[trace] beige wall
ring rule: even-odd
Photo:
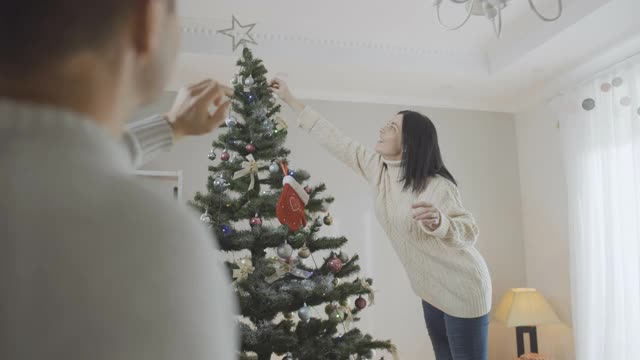
[[[476,216],[481,232],[478,248],[486,258],[491,271],[494,285],[494,302],[497,302],[507,288],[526,285],[526,280],[519,177],[515,126],[512,115],[486,112],[417,108],[432,118],[439,130],[441,144],[447,165],[459,181],[464,203]],[[363,275],[374,278],[377,291],[376,306],[366,311],[360,326],[378,337],[391,339],[398,345],[402,360],[423,360],[434,359],[422,317],[420,301],[412,292],[400,264],[374,216],[370,194],[363,181],[327,154],[307,136],[292,125],[287,145],[292,150],[291,168],[303,167],[312,173],[311,183],[325,182],[336,201],[331,210],[336,222],[328,231],[347,236],[350,240],[346,250],[350,253],[358,252],[362,258]],[[347,133],[364,144],[373,145],[377,139],[379,127],[391,118],[402,106],[312,101],[311,104]],[[162,170],[184,170],[184,199],[190,198],[195,191],[204,189],[206,178],[211,138],[185,139],[168,154],[148,165],[147,169]],[[510,359],[515,353],[515,335],[513,331],[492,323],[490,344],[492,360]],[[172,95],[168,94],[161,102],[138,113],[137,117],[168,109]],[[293,124],[291,113],[284,113],[285,117]]]
[[[561,134],[547,106],[540,104],[516,115],[516,123],[522,198],[522,205],[524,244],[526,256],[526,273],[528,286],[535,287],[547,298],[565,325],[542,326],[538,329],[540,351],[552,355],[554,360],[575,360],[571,327],[571,299],[567,209],[567,194],[561,144]]]

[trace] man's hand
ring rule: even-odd
[[[233,95],[233,89],[223,85],[213,80],[209,79],[184,88],[180,90],[173,106],[169,113],[167,114],[168,120],[173,129],[175,139],[190,135],[200,135],[209,133],[221,125],[225,118],[230,103],[226,97]],[[212,115],[208,112],[211,104],[217,106],[216,112]]]

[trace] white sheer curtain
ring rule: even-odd
[[[639,357],[638,345],[640,341],[640,58],[636,57],[597,75],[592,79],[551,102],[563,135],[568,190],[569,228],[571,248],[571,269],[574,329],[577,360],[631,360]],[[539,145],[544,147],[544,138]]]

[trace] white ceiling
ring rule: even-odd
[[[392,103],[514,112],[536,101],[543,100],[593,69],[579,65],[597,58],[600,64],[640,49],[627,47],[622,54],[612,47],[640,35],[640,0],[565,0],[565,13],[559,21],[545,24],[530,11],[527,0],[513,0],[503,13],[505,23],[502,39],[495,39],[490,23],[483,18],[475,17],[461,30],[450,32],[443,30],[437,22],[431,0],[327,0],[321,1],[299,0],[182,0],[181,5],[183,32],[183,52],[173,87],[204,77],[230,79],[235,72],[235,62],[241,51],[231,52],[231,39],[215,32],[230,27],[232,13],[242,23],[257,23],[253,33],[258,45],[252,47],[256,56],[261,57],[272,74],[286,78],[301,97],[335,100]],[[464,16],[464,7],[445,1],[444,18],[453,21]],[[556,0],[534,0],[541,10],[550,15],[555,12]]]

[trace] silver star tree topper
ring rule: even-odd
[[[241,25],[234,15],[232,18],[232,27],[227,29],[220,30],[217,32],[232,38],[233,42],[233,52],[240,46],[250,44],[257,45],[257,43],[250,34],[256,24],[255,23],[247,25]],[[238,28],[235,28],[237,24]]]

